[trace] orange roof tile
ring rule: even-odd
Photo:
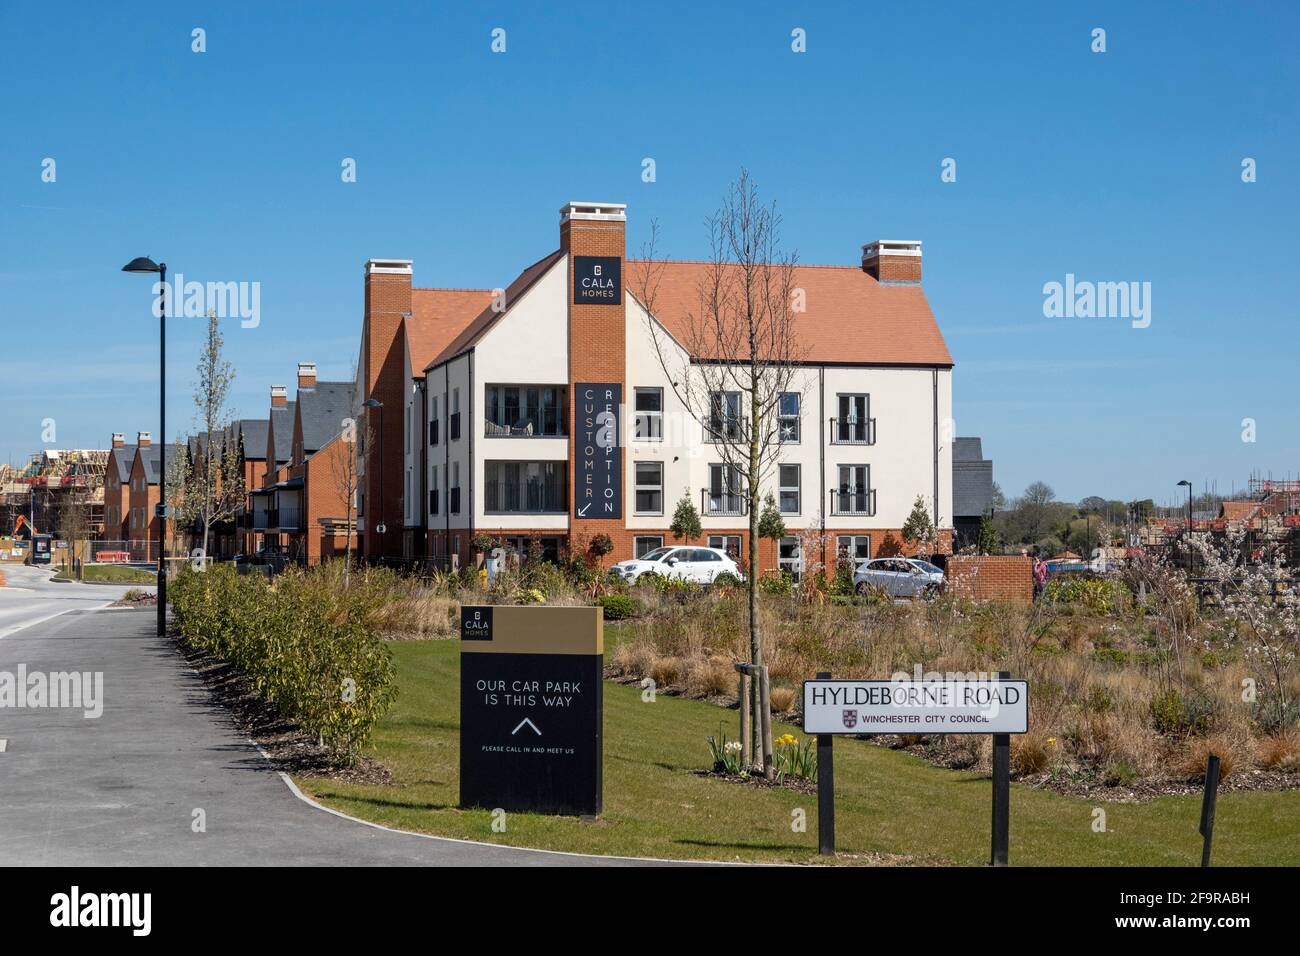
[[[422,375],[426,366],[481,313],[491,300],[491,290],[431,288],[412,288],[412,316],[403,322],[411,360],[411,375]]]
[[[794,314],[801,360],[814,363],[952,366],[952,359],[920,285],[883,284],[856,266],[796,265],[792,285],[805,291],[806,311]],[[692,316],[701,314],[699,288],[712,265],[708,262],[665,260],[656,262],[656,317],[680,343],[687,339]],[[646,260],[627,260],[625,286],[635,294],[636,276],[645,276]]]

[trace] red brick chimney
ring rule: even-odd
[[[369,259],[365,265],[365,279],[362,360],[363,401],[374,398],[383,403],[383,408],[367,409],[367,426],[375,430],[376,441],[366,441],[365,456],[363,553],[368,556],[401,555],[401,529],[403,518],[404,419],[406,372],[403,346],[399,336],[402,319],[412,311],[412,260],[397,259]],[[382,536],[374,530],[381,524],[387,529]]]
[[[125,443],[124,437],[124,433],[112,433],[111,448],[119,448],[124,447]]]
[[[880,240],[862,246],[862,269],[883,283],[902,283],[913,284],[921,282],[921,242],[906,240]]]
[[[317,370],[315,362],[300,362],[298,365],[298,382],[297,386],[299,389],[310,388],[314,388],[317,380]]]
[[[151,432],[145,431],[137,432],[137,445],[141,447],[147,447],[151,445]]]
[[[272,385],[270,389],[271,404],[273,407],[278,406],[283,406],[287,404],[287,386],[282,384]]]

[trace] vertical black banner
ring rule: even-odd
[[[576,383],[577,428],[575,438],[573,506],[575,519],[622,519],[622,456],[618,441],[621,434],[621,383]]]

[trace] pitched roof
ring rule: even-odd
[[[268,463],[268,471],[273,471],[274,466],[288,461],[292,454],[292,444],[296,402],[290,401],[282,405],[274,405],[270,407],[268,422],[274,433],[276,463]]]
[[[857,266],[795,265],[792,285],[804,291],[806,310],[793,314],[800,360],[813,363],[948,366],[954,364],[920,284],[883,284]],[[627,279],[637,274],[637,269],[652,269],[656,287],[655,316],[683,347],[689,342],[693,315],[700,315],[700,289],[713,263],[694,261],[628,259],[626,265]],[[708,354],[697,358],[718,358]]]
[[[249,460],[264,460],[266,451],[268,419],[238,419],[230,425],[230,435],[233,440],[237,440],[242,433],[244,448],[244,457]]]
[[[1230,520],[1247,520],[1253,517],[1260,509],[1260,502],[1249,500],[1242,501],[1236,500],[1226,500],[1221,503],[1221,516]]]
[[[118,483],[123,484],[129,483],[131,470],[135,456],[137,446],[133,444],[126,444],[109,450],[116,465]]]
[[[955,438],[953,448],[953,514],[957,517],[973,517],[985,514],[992,505],[993,486],[992,461],[982,458],[980,438]]]
[[[513,308],[518,299],[564,255],[564,250],[557,250],[527,267],[505,290],[506,310],[499,312],[492,310],[490,300],[479,312],[432,360],[422,367],[426,370],[472,348],[492,326]]]
[[[162,445],[154,444],[138,449],[143,465],[146,482],[150,485],[157,484],[159,480]],[[170,462],[174,456],[186,454],[187,449],[184,443],[174,443],[167,446],[167,457]]]
[[[313,453],[342,431],[344,420],[352,415],[352,401],[355,383],[350,381],[317,382],[313,388],[298,388],[296,400],[302,428],[303,450],[305,454]],[[277,426],[277,453],[279,445],[279,430]]]
[[[410,355],[409,375],[421,376],[425,368],[492,302],[492,290],[412,288],[412,315],[402,321]]]

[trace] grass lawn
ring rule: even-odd
[[[82,579],[87,582],[99,582],[154,585],[158,582],[156,573],[133,567],[113,564],[91,565],[87,564],[82,567]],[[66,569],[56,576],[56,580],[72,580]]]
[[[717,733],[720,721],[734,738],[738,715],[702,702],[659,696],[655,703],[642,702],[639,688],[605,683],[605,810],[598,822],[511,813],[505,833],[493,833],[488,811],[458,809],[459,642],[413,641],[392,644],[401,697],[373,735],[372,754],[393,771],[394,785],[357,785],[310,777],[296,778],[299,787],[322,802],[350,814],[399,828],[494,843],[603,854],[773,862],[817,862],[816,797],[782,789],[762,790],[693,775],[709,761],[705,735]],[[912,756],[843,738],[836,741],[837,843],[841,854],[901,854],[919,863],[983,864],[988,861],[991,787],[988,777],[938,769]],[[1097,803],[1012,785],[1010,859],[1013,865],[1199,865],[1199,794],[1130,805]],[[1220,794],[1215,830],[1214,861],[1217,865],[1300,865],[1300,792]],[[1093,832],[1093,807],[1105,808],[1107,833]],[[806,811],[807,832],[792,832],[793,811]],[[798,730],[781,724],[773,733]]]

